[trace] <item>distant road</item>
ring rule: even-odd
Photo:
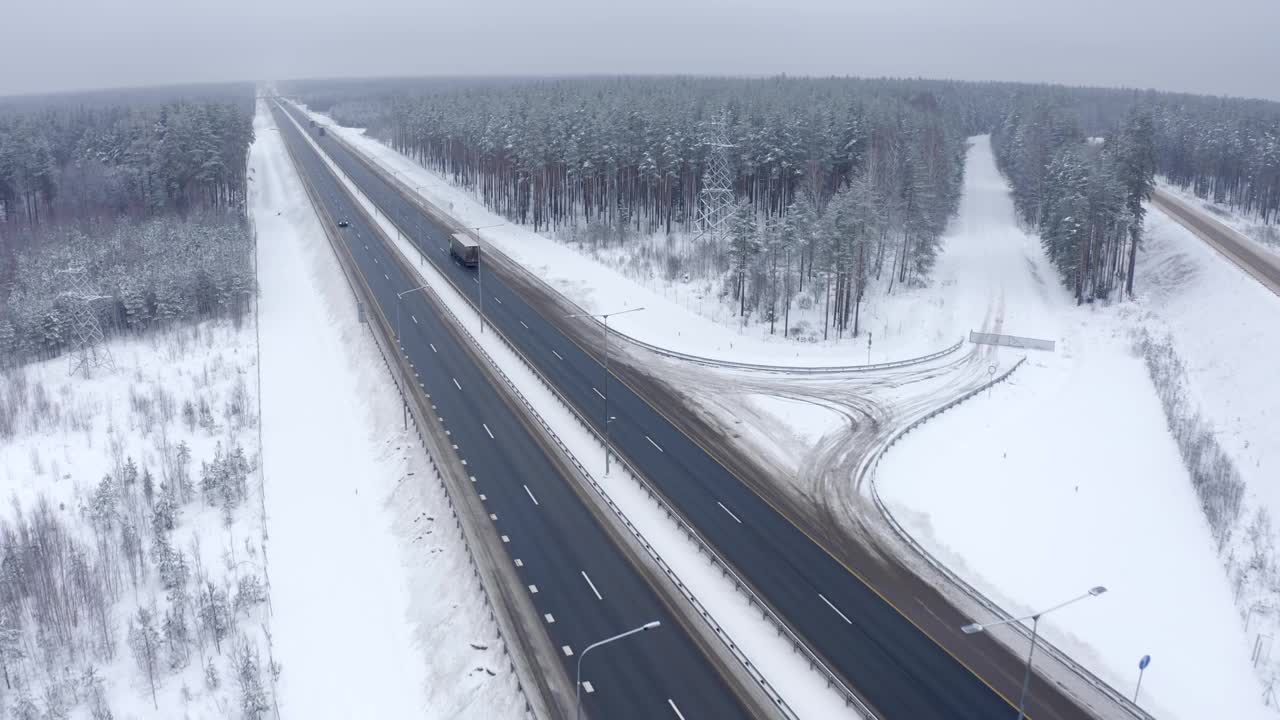
[[[1228,226],[1211,217],[1205,212],[1183,201],[1167,191],[1157,188],[1152,195],[1151,202],[1158,208],[1199,237],[1274,293],[1280,296],[1280,259],[1257,247],[1254,242]]]

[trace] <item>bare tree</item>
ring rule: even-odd
[[[153,705],[158,711],[158,703],[156,691],[158,683],[160,637],[155,625],[152,610],[140,607],[135,618],[131,618],[129,625],[129,643],[140,670],[146,675],[153,700]]]

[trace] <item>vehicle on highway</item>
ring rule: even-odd
[[[318,128],[318,135],[323,138],[326,134],[325,128],[322,126]]]
[[[476,266],[479,262],[480,248],[476,240],[462,233],[456,233],[451,236],[450,247],[450,252],[452,256],[460,261],[463,265],[470,266]]]
[[[338,227],[343,228],[349,227],[349,221],[348,221],[344,219],[343,220],[339,220],[337,223]]]

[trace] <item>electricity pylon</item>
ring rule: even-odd
[[[699,233],[695,240],[702,239],[713,243],[723,240],[728,236],[730,223],[736,204],[733,188],[734,180],[731,168],[730,151],[734,146],[728,142],[725,117],[721,115],[710,121],[702,144],[708,148],[700,193],[697,221]]]
[[[105,336],[100,325],[95,307],[97,303],[110,300],[110,296],[97,291],[83,265],[72,265],[61,271],[67,280],[68,288],[60,294],[65,299],[71,327],[69,340],[73,351],[70,359],[69,374],[73,375],[83,370],[87,376],[90,370],[102,367],[115,370],[114,361],[105,343]]]

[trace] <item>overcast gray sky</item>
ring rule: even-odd
[[[1280,99],[1280,0],[638,0],[161,0],[3,0],[4,31],[0,34],[0,94],[222,80],[258,80],[296,77],[441,74],[658,73],[892,75],[1132,86]]]

